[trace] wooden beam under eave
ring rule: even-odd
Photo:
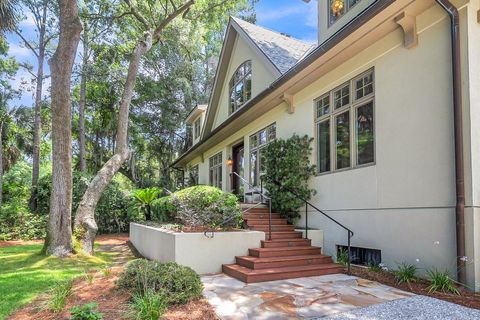
[[[404,11],[399,15],[395,18],[395,22],[401,26],[404,32],[404,44],[405,48],[410,49],[416,47],[418,44],[418,37],[416,25],[416,17],[409,15]]]

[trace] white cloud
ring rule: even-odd
[[[9,55],[16,57],[16,58],[21,57],[27,57],[33,54],[32,53],[28,48],[27,48],[14,43],[11,43],[9,49]]]

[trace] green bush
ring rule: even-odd
[[[129,221],[142,221],[142,215],[136,212],[131,213],[128,209],[130,199],[129,194],[129,190],[125,190],[124,182],[121,175],[116,175],[112,182],[108,186],[104,192],[97,205],[95,213],[95,219],[98,226],[99,233],[115,233],[128,231]],[[37,214],[44,216],[48,216],[50,205],[51,179],[51,175],[49,174],[41,178],[39,181],[37,189],[38,198],[37,203]],[[72,221],[74,221],[74,216],[76,211],[85,191],[88,187],[89,179],[76,172],[73,177],[73,184]]]
[[[168,305],[175,304],[183,304],[193,299],[201,297],[203,289],[203,285],[199,277],[191,268],[179,265],[173,262],[163,264],[159,262],[142,259],[137,259],[128,263],[117,281],[117,285],[121,288],[129,290],[133,290],[134,293],[143,294],[146,290],[150,289],[164,296]]]
[[[103,318],[102,314],[96,310],[99,308],[97,303],[89,303],[79,306],[74,306],[70,311],[71,316],[72,314],[71,320],[102,320]]]
[[[300,216],[299,209],[305,203],[287,190],[287,188],[295,192],[303,198],[309,200],[314,193],[314,190],[308,187],[308,181],[315,173],[315,166],[311,165],[309,159],[312,152],[311,143],[313,139],[306,136],[301,137],[295,134],[290,138],[286,140],[278,139],[268,144],[262,155],[264,159],[266,174],[264,178],[266,188],[272,200],[272,208],[279,213],[291,223],[295,223]],[[278,181],[286,188],[282,188],[273,182]]]
[[[215,187],[209,186],[193,186],[176,192],[172,194],[172,202],[176,209],[175,221],[188,226],[231,226],[238,227],[241,221],[241,212],[237,197],[231,193],[225,192]]]
[[[168,307],[164,294],[160,294],[151,289],[147,289],[143,294],[135,293],[132,298],[132,302],[130,305],[130,314],[134,319],[149,320],[155,320],[159,319]]]
[[[428,288],[428,293],[439,291],[446,293],[450,292],[451,293],[458,295],[460,294],[458,289],[455,286],[453,281],[450,277],[448,271],[440,271],[436,269],[430,269],[432,270],[427,270],[427,274],[430,279],[430,285]]]
[[[393,272],[398,283],[405,283],[409,284],[411,282],[415,282],[416,280],[415,275],[417,271],[417,267],[416,266],[412,264],[408,264],[404,262],[398,266],[398,270],[397,270]]]
[[[174,220],[176,215],[177,211],[176,207],[171,196],[166,196],[155,200],[151,203],[152,219],[159,222],[169,222]]]

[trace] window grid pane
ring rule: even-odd
[[[356,113],[356,144],[357,164],[362,165],[374,162],[374,123],[373,104],[374,103],[370,102],[357,108]]]
[[[318,119],[319,118],[329,113],[330,111],[330,96],[329,94],[325,96],[316,101],[317,111],[316,115]]]
[[[251,99],[252,93],[252,76],[251,61],[247,61],[240,65],[237,69],[233,75],[229,83],[230,103],[229,110],[230,114],[238,110],[247,100]]]
[[[267,144],[272,141],[276,139],[276,123],[274,123],[269,126],[265,128],[250,136],[250,182],[255,186],[259,184],[260,175],[265,172],[265,160],[262,154],[262,151]]]
[[[350,102],[350,85],[348,84],[343,87],[339,89],[334,92],[334,103],[335,109],[338,109],[349,104]]]
[[[330,171],[330,119],[317,123],[317,139],[318,143],[317,146],[318,168],[318,172],[321,173]]]
[[[335,141],[336,149],[336,168],[341,169],[350,167],[350,121],[349,117],[351,112],[347,111],[335,117],[336,143]]]

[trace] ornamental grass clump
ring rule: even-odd
[[[440,271],[436,269],[431,269],[426,271],[430,279],[430,285],[428,288],[428,292],[430,293],[434,292],[441,291],[445,293],[452,293],[458,295],[460,294],[459,290],[455,287],[454,282],[450,277],[448,271]]]
[[[403,263],[399,265],[397,270],[393,271],[393,273],[396,279],[398,284],[405,283],[410,284],[411,282],[415,282],[416,280],[416,276],[417,268],[415,265],[406,263],[407,262],[403,262]]]

